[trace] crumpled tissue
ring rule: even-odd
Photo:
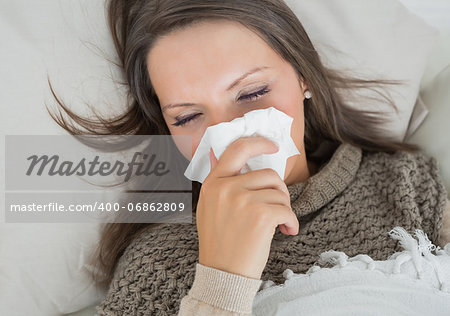
[[[270,168],[279,174],[280,178],[284,180],[284,176],[287,159],[294,155],[300,154],[290,134],[293,118],[281,111],[273,107],[255,110],[248,112],[242,117],[237,118],[229,122],[224,122],[208,127],[205,132],[195,152],[193,157],[184,174],[188,179],[202,183],[208,175],[210,171],[210,159],[209,152],[211,147],[218,160],[229,144],[241,137],[258,136],[263,136],[275,142],[279,148],[278,152],[271,154],[263,154],[249,158],[247,162],[240,171],[240,175],[249,171]]]

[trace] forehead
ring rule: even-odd
[[[219,20],[201,22],[180,30],[171,33],[166,36],[159,38],[147,56],[148,71],[152,82],[156,90],[161,90],[169,84],[178,88],[188,83],[190,90],[195,83],[203,85],[209,82],[220,82],[228,83],[246,71],[258,66],[265,66],[274,67],[280,59],[270,46],[255,33],[238,22]]]

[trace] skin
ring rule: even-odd
[[[291,136],[301,154],[288,158],[284,178],[285,185],[306,181],[314,172],[317,167],[308,162],[304,148],[304,91],[308,88],[303,78],[299,79],[293,67],[280,56],[256,34],[239,23],[225,20],[217,20],[198,23],[185,29],[173,32],[157,41],[147,56],[148,72],[162,108],[164,118],[172,135],[192,135],[192,146],[175,141],[180,151],[190,161],[207,127],[241,117],[248,111],[267,108],[272,106],[292,117]],[[229,91],[226,91],[230,84],[244,74],[258,67],[269,67],[247,77]],[[266,86],[268,92],[246,100],[237,100],[241,97],[260,91]],[[178,118],[184,118],[199,114],[183,126],[174,126]],[[166,104],[192,103],[195,105],[166,108]]]

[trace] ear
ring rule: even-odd
[[[308,88],[308,83],[307,85],[306,81],[303,76],[301,76],[300,81],[300,82],[302,93],[306,90],[310,88]]]

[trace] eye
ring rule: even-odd
[[[247,95],[242,96],[239,98],[238,99],[239,101],[244,100],[246,100],[253,101],[257,99],[263,95],[269,92],[268,86],[265,86],[265,87],[258,91]]]
[[[183,126],[188,123],[188,122],[197,118],[197,116],[201,115],[201,113],[197,113],[197,114],[191,116],[185,117],[187,118],[178,119],[176,123],[172,124],[174,126]]]

